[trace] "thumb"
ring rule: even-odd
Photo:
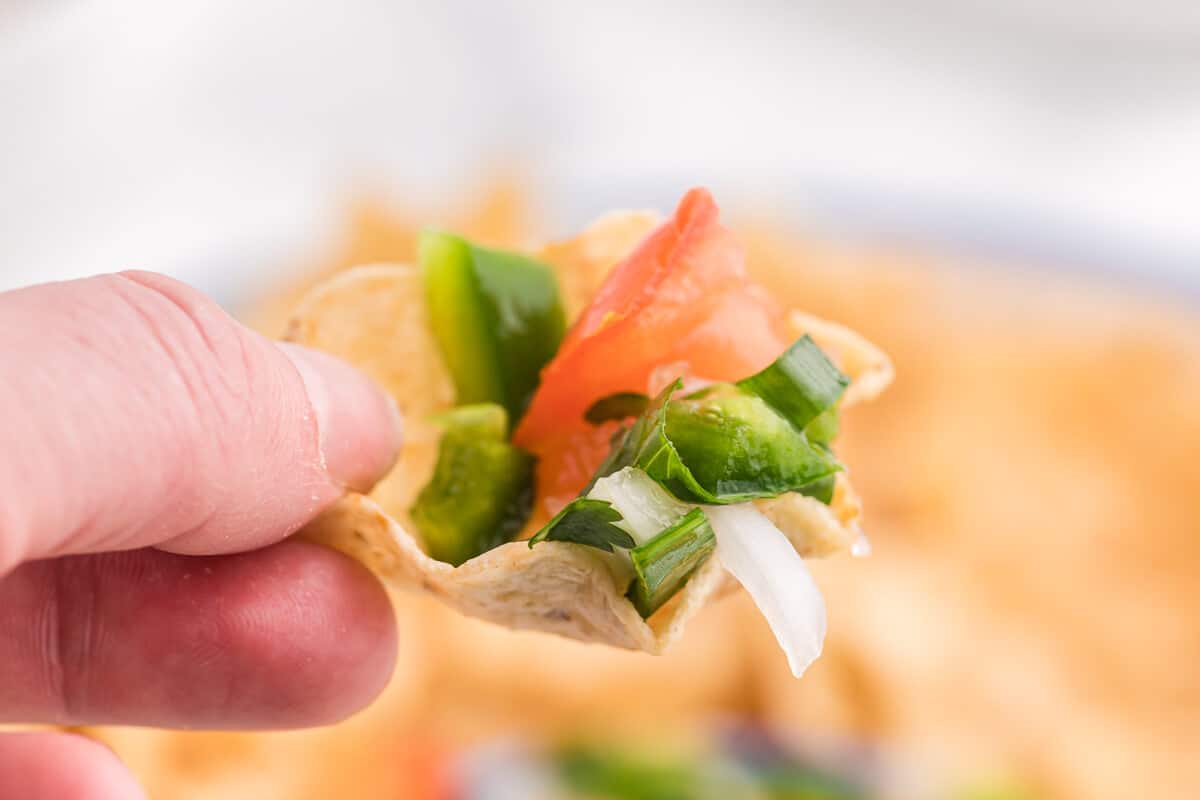
[[[0,494],[0,574],[20,561],[49,556],[155,545],[174,552],[200,554],[246,550],[274,542],[291,533],[349,488],[369,486],[389,468],[399,443],[399,419],[393,404],[362,374],[332,357],[292,345],[278,345],[241,326],[209,299],[179,282],[151,273],[124,273],[0,293]]]
[[[26,800],[145,800],[145,794],[114,753],[98,742],[74,734],[51,732],[0,733],[0,787],[20,787],[18,796]]]

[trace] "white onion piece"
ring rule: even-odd
[[[705,506],[705,511],[717,539],[716,555],[722,564],[745,588],[767,621],[786,655],[793,675],[799,677],[820,654],[826,630],[826,613],[823,598],[802,560],[785,536],[761,513],[749,503],[729,506]]]
[[[599,479],[588,494],[588,498],[608,501],[623,516],[623,521],[615,524],[630,533],[639,546],[652,539],[690,510],[690,506],[679,501],[672,496],[642,470],[631,467],[626,467],[607,477]]]

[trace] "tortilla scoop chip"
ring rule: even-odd
[[[367,374],[392,396],[408,424],[423,422],[432,413],[452,406],[455,393],[451,376],[440,355],[428,320],[421,271],[413,265],[381,264],[352,268],[316,286],[305,295],[294,313],[284,336],[288,340],[340,356]],[[411,440],[412,432],[406,430],[406,439]]]
[[[428,421],[432,413],[453,406],[455,394],[452,379],[439,353],[429,325],[420,270],[413,265],[381,264],[351,268],[312,288],[299,303],[287,327],[284,339],[340,356],[373,378],[395,400],[404,420],[404,445],[393,469],[370,493],[388,512],[404,520],[419,491],[431,477],[436,460],[439,429]]]
[[[723,569],[712,559],[691,579],[672,605],[645,622],[621,593],[601,551],[560,542],[545,542],[531,549],[525,541],[512,542],[490,550],[456,568],[428,557],[410,534],[368,497],[350,494],[303,530],[304,537],[338,550],[358,560],[392,586],[427,591],[464,614],[514,629],[548,632],[574,639],[659,654],[681,634],[684,625],[713,595],[730,587]]]
[[[666,605],[645,621],[634,609],[611,568],[613,556],[592,548],[550,541],[531,549],[525,541],[505,543],[456,567],[430,558],[421,548],[407,511],[430,476],[436,459],[438,433],[427,417],[454,404],[454,388],[429,327],[420,272],[413,266],[377,265],[348,270],[312,290],[300,305],[288,329],[287,339],[332,353],[360,367],[390,393],[406,417],[406,439],[396,467],[367,497],[351,493],[308,526],[301,535],[355,557],[392,586],[428,592],[462,613],[510,628],[542,631],[580,640],[658,654],[679,637],[686,622],[711,600],[737,586],[715,559],[710,559]],[[575,239],[545,247],[538,255],[555,268],[572,318],[584,307],[609,271],[658,223],[656,215],[632,212],[605,216]],[[858,537],[859,503],[845,475],[841,475],[830,507],[800,495],[763,502],[762,506],[803,556],[814,556],[847,550]],[[890,379],[890,364],[882,352],[848,329],[796,311],[790,319],[797,332],[808,332],[837,359],[852,380],[846,399],[868,399]]]

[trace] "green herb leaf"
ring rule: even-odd
[[[822,413],[834,407],[849,384],[849,378],[839,371],[807,333],[791,345],[786,352],[764,370],[737,383],[740,388],[761,398],[799,430],[803,430]]]
[[[431,480],[419,493],[411,513],[430,557],[456,566],[515,537],[530,515],[533,496],[533,455],[506,442],[508,424],[507,415],[502,407],[491,403],[458,408],[438,416],[437,420],[445,429],[439,444],[438,458]]]
[[[531,548],[538,543],[545,540],[572,542],[597,548],[612,553],[614,546],[626,549],[634,547],[636,543],[630,534],[614,523],[622,521],[622,515],[607,501],[580,497],[570,503],[549,521],[528,543]]]
[[[565,317],[553,271],[549,267],[522,254],[481,247],[453,234],[425,231],[418,243],[418,258],[424,274],[426,298],[432,330],[455,383],[458,404],[489,402],[502,404],[515,422],[523,413],[537,385],[541,369],[555,355],[565,330]]]
[[[716,538],[701,508],[695,508],[648,542],[631,550],[630,555],[635,571],[635,578],[630,587],[628,596],[643,618],[647,618],[678,592],[694,572],[715,550]]]
[[[621,392],[599,399],[588,408],[584,415],[585,420],[593,425],[598,425],[610,420],[621,420],[631,417],[636,417],[643,413],[650,402],[650,398],[644,394],[629,392]]]

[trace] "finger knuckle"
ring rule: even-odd
[[[212,434],[237,430],[239,424],[255,413],[256,382],[264,372],[264,355],[256,338],[244,329],[215,302],[197,290],[167,277],[150,273],[128,272],[113,277],[117,289],[164,360],[170,381],[185,392],[192,419],[204,424],[197,426],[208,441],[220,446],[226,439]]]

